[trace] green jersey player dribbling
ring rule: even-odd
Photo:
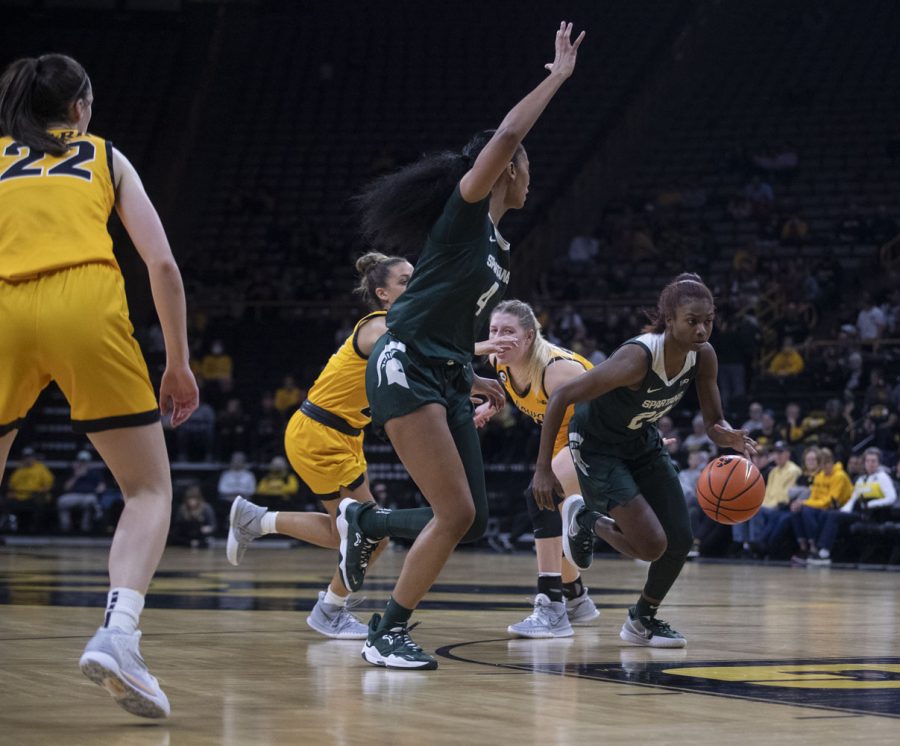
[[[619,637],[630,643],[654,647],[685,647],[685,637],[656,616],[656,611],[680,573],[693,540],[683,490],[655,423],[680,400],[691,382],[695,382],[708,434],[719,446],[753,454],[755,443],[742,431],[733,431],[724,419],[717,383],[718,359],[708,341],[715,316],[712,293],[696,274],[682,274],[662,291],[652,323],[640,335],[619,347],[610,358],[556,391],[547,404],[533,484],[534,497],[543,509],[553,509],[561,489],[549,466],[553,443],[568,405],[577,404],[569,428],[569,442],[583,496],[572,495],[563,502],[563,546],[566,557],[582,570],[591,564],[595,535],[627,556],[650,561],[647,581],[637,602],[630,610]]]

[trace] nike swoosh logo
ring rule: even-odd
[[[496,243],[496,239],[492,236],[489,236],[489,241],[495,243]]]
[[[663,387],[660,387],[656,388],[649,388],[647,389],[647,393],[654,393],[658,391],[662,390]]]

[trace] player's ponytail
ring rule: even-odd
[[[360,279],[355,291],[369,306],[375,310],[383,309],[384,305],[377,295],[376,290],[386,286],[391,267],[398,263],[407,262],[403,257],[390,256],[377,252],[368,252],[357,259],[355,267]]]
[[[424,156],[417,161],[394,172],[375,179],[354,200],[361,217],[362,234],[367,242],[378,247],[410,254],[421,251],[427,236],[457,184],[472,166],[478,155],[493,135],[493,129],[477,133],[461,151],[445,151]]]
[[[674,317],[678,307],[687,301],[693,299],[707,300],[714,305],[714,300],[711,292],[697,273],[682,273],[666,286],[660,294],[656,309],[645,312],[650,323],[642,329],[642,333],[661,333],[665,331],[667,319]]]
[[[84,68],[76,61],[68,56],[57,54],[49,54],[36,58],[22,58],[11,63],[0,77],[0,133],[34,150],[39,150],[55,155],[62,155],[70,148],[62,139],[47,132],[47,127],[52,124],[61,124],[67,121],[72,103],[87,96],[90,90],[90,81]]]

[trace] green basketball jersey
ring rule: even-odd
[[[574,430],[589,443],[621,444],[633,441],[648,443],[655,439],[656,431],[655,423],[680,401],[695,375],[698,361],[697,353],[693,351],[688,353],[682,370],[670,380],[666,376],[664,354],[664,334],[646,333],[623,343],[637,345],[646,351],[649,365],[648,372],[637,391],[626,387],[617,388],[593,400],[576,405],[570,433]]]
[[[472,360],[476,340],[489,319],[492,311],[503,297],[509,282],[509,245],[496,230],[489,217],[489,197],[477,203],[467,203],[462,197],[457,185],[429,234],[407,289],[392,306],[386,319],[389,331],[422,357],[437,362],[466,364]]]

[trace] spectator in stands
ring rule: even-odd
[[[199,485],[191,485],[185,491],[181,504],[175,514],[171,534],[171,543],[176,545],[207,548],[211,545],[211,540],[215,532],[217,523],[213,508],[205,500]]]
[[[276,389],[274,401],[275,408],[279,413],[285,422],[291,417],[304,399],[306,398],[307,392],[296,385],[294,377],[287,374],[283,380],[282,385]],[[346,334],[342,339],[346,339]]]
[[[688,467],[679,471],[678,477],[681,484],[691,521],[692,530],[696,530],[700,523],[702,512],[696,497],[696,486],[702,471],[709,459],[709,453],[703,450],[695,450],[688,455]]]
[[[799,375],[803,372],[805,365],[803,358],[797,350],[791,337],[785,337],[781,350],[774,355],[768,366],[768,373],[772,376],[780,380],[795,377]]]
[[[275,402],[273,394],[267,391],[262,394],[259,407],[253,418],[252,445],[252,456],[255,461],[266,461],[281,450],[283,441],[283,432],[282,417],[275,407]]]
[[[763,426],[762,418],[765,411],[762,404],[758,402],[752,402],[748,408],[748,418],[740,428],[746,431],[751,437],[755,437],[754,433],[762,430]]]
[[[809,325],[803,314],[803,307],[797,303],[792,301],[785,304],[782,317],[776,325],[779,343],[783,343],[786,338],[791,338],[796,344],[801,345],[808,339],[810,331]]]
[[[808,498],[802,501],[796,499],[791,505],[793,527],[799,550],[791,559],[798,564],[805,564],[808,557],[817,555],[818,551],[817,539],[824,524],[826,511],[842,507],[850,498],[853,487],[840,462],[836,462],[831,449],[821,448],[820,453],[822,468],[814,477]]]
[[[847,459],[845,470],[851,483],[855,484],[856,480],[865,473],[863,456],[859,454],[850,454]]]
[[[790,446],[796,445],[802,442],[805,434],[800,405],[795,402],[789,402],[785,408],[785,413],[783,422],[779,426],[779,433],[780,439],[785,441]]]
[[[744,396],[746,392],[746,371],[745,352],[743,348],[744,339],[738,326],[739,322],[728,316],[726,311],[716,318],[716,325],[712,342],[717,352],[719,364],[718,381],[722,403],[725,411],[729,411],[734,400]]]
[[[878,306],[874,304],[871,294],[865,292],[862,297],[860,310],[857,316],[856,325],[860,341],[865,342],[871,342],[879,340],[883,335],[886,325],[886,321],[884,313]]]
[[[576,265],[587,264],[594,262],[599,254],[600,244],[599,238],[589,235],[580,235],[572,238],[569,245],[567,255],[569,262]]]
[[[218,414],[217,437],[217,449],[220,457],[238,451],[246,453],[250,449],[252,425],[250,416],[245,412],[241,399],[237,397],[232,397],[227,400],[225,410]]]
[[[607,355],[597,348],[597,339],[593,336],[585,336],[581,342],[580,349],[574,350],[587,359],[595,366],[607,359]]]
[[[769,554],[777,538],[777,531],[789,514],[787,508],[791,501],[789,492],[796,484],[802,472],[800,467],[791,460],[791,450],[785,441],[777,441],[773,448],[772,465],[766,475],[766,491],[764,500],[759,512],[750,521],[733,526],[733,539],[741,544],[742,551],[757,555]]]
[[[267,472],[258,482],[256,493],[256,502],[272,510],[282,510],[315,509],[315,504],[311,503],[306,506],[295,506],[296,498],[299,492],[300,486],[297,477],[289,470],[287,460],[281,456],[276,456],[271,460]]]
[[[838,220],[835,231],[838,239],[843,242],[850,243],[855,243],[864,241],[866,237],[865,222],[856,203],[851,201],[846,206],[843,216]]]
[[[7,483],[5,495],[0,506],[0,526],[7,525],[10,531],[21,531],[25,533],[38,533],[46,529],[46,518],[50,502],[50,491],[54,483],[54,476],[44,463],[39,460],[33,448],[27,446],[22,449],[21,456],[22,464],[11,472]]]
[[[848,354],[846,358],[842,363],[845,372],[845,376],[843,386],[845,395],[853,396],[861,393],[865,385],[864,380],[864,361],[861,353],[857,351],[853,351]]]
[[[566,303],[561,309],[554,322],[554,328],[563,344],[567,346],[571,346],[574,340],[579,339],[587,332],[582,318],[571,303]]]
[[[885,319],[886,326],[884,334],[890,337],[895,337],[900,336],[900,288],[896,287],[890,291],[886,302],[882,305],[882,309]]]
[[[226,388],[230,389],[233,379],[233,359],[225,352],[224,345],[221,340],[217,339],[212,342],[208,353],[202,358],[200,371],[204,382],[208,384],[218,385],[222,389]]]
[[[683,440],[683,448],[690,453],[700,450],[707,452],[707,459],[712,455],[718,454],[718,448],[707,433],[702,414],[698,412],[692,420],[692,432]]]
[[[765,409],[762,415],[761,420],[762,426],[757,432],[755,438],[760,445],[764,445],[770,448],[774,446],[774,443],[781,439],[776,423],[774,412],[770,409]]]
[[[767,182],[763,181],[759,176],[754,176],[744,188],[744,194],[750,202],[752,206],[754,215],[758,217],[764,217],[769,213],[774,204],[774,192],[771,185]]]
[[[872,369],[869,374],[869,384],[866,389],[863,401],[863,412],[868,414],[875,405],[891,406],[891,390],[888,384],[884,368],[879,366]]]
[[[808,558],[808,563],[815,565],[827,565],[831,563],[831,552],[843,526],[852,524],[872,515],[871,511],[892,506],[897,498],[896,488],[890,476],[881,464],[882,452],[877,448],[870,448],[865,451],[864,458],[865,474],[858,477],[849,500],[839,510],[828,510],[817,539],[818,552]]]
[[[809,225],[796,211],[791,213],[781,226],[780,231],[780,243],[787,246],[798,246],[806,243],[809,239]]]
[[[223,471],[219,478],[217,492],[218,501],[224,506],[224,512],[227,513],[234,499],[238,496],[249,498],[256,493],[257,481],[253,472],[248,469],[245,454],[241,452],[234,452],[231,456],[229,468]]]
[[[80,509],[80,528],[83,533],[90,532],[95,516],[99,509],[98,497],[107,489],[101,470],[90,466],[92,458],[90,452],[83,450],[78,452],[72,467],[72,475],[64,482],[63,491],[57,501],[57,512],[60,531],[68,534],[72,528],[72,509]]]
[[[179,461],[202,461],[209,462],[213,460],[216,435],[216,414],[211,404],[201,396],[200,403],[193,416],[175,431],[175,439]],[[168,432],[171,426],[170,421],[167,417],[164,423]]]

